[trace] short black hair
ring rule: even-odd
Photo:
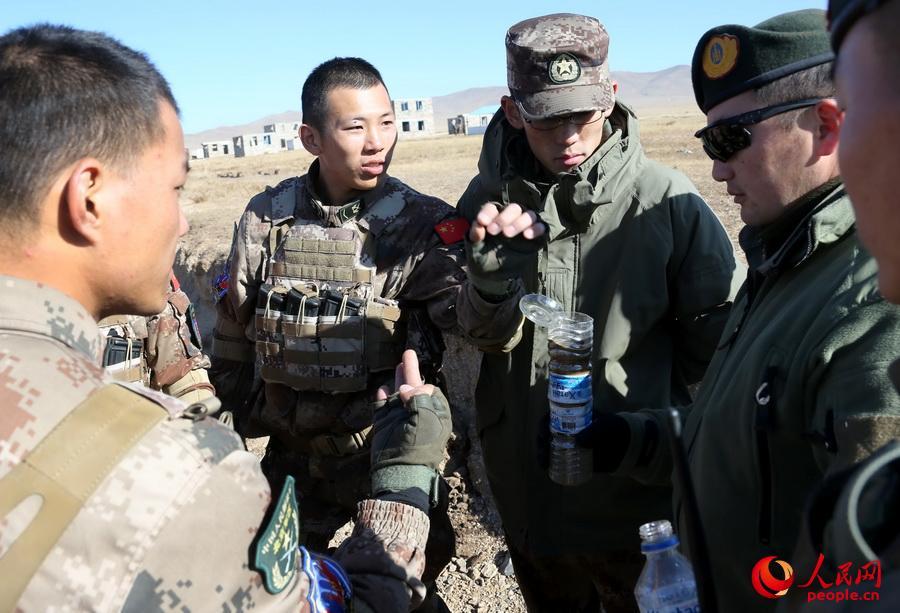
[[[121,168],[165,136],[159,105],[163,101],[178,109],[169,85],[146,56],[101,33],[48,24],[40,24],[11,30],[0,38],[0,199],[0,224],[19,222],[26,224],[36,223],[39,203],[50,183],[63,168],[84,157],[93,157]]]
[[[755,90],[757,101],[765,106],[769,106],[798,100],[818,98],[822,99],[835,97],[835,85],[833,79],[833,60],[788,75],[782,78],[766,84]],[[789,129],[795,124],[801,115],[810,111],[812,107],[807,107],[781,114],[772,119],[778,122],[784,127]]]
[[[367,61],[356,57],[336,57],[321,64],[312,71],[305,81],[302,89],[301,100],[303,122],[318,129],[323,127],[327,111],[327,94],[337,88],[367,89],[381,85],[387,88],[379,71]]]

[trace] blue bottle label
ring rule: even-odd
[[[590,373],[574,375],[566,375],[550,373],[549,378],[548,393],[548,397],[551,402],[561,404],[582,404],[592,400],[592,382]]]

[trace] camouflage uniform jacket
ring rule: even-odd
[[[159,404],[162,419],[131,446],[83,504],[26,586],[14,609],[23,612],[57,610],[159,610],[177,604],[178,610],[237,610],[307,611],[308,578],[295,567],[288,569],[289,582],[275,595],[265,589],[260,573],[251,568],[248,556],[271,503],[270,489],[254,456],[246,451],[233,431],[208,418],[187,419],[181,402],[139,386],[132,387],[138,401]],[[0,489],[9,473],[86,398],[112,382],[98,364],[102,340],[94,321],[76,301],[46,286],[10,277],[0,277],[3,298],[0,308]],[[369,500],[361,502],[357,527],[334,556],[350,574],[356,610],[405,611],[425,593],[420,581],[429,519],[420,511],[399,503]],[[32,496],[0,516],[0,558],[14,550],[17,539],[26,534],[38,511]],[[14,603],[0,603],[2,610]]]
[[[778,220],[765,228],[744,228],[740,238],[750,265],[748,277],[736,298],[724,335],[685,421],[683,435],[710,556],[720,610],[771,611],[771,602],[755,594],[747,575],[758,560],[772,554],[791,561],[809,494],[825,477],[848,468],[900,434],[900,400],[886,372],[900,345],[900,308],[885,301],[878,291],[876,262],[859,244],[850,200],[841,184],[833,181],[810,193]],[[640,418],[660,419],[655,412],[627,415],[632,427],[631,446],[622,472],[650,481],[669,480],[671,466],[667,444],[641,468],[633,463],[644,443]],[[681,492],[675,488],[675,518],[685,546],[689,544]]]
[[[566,307],[594,317],[593,378],[593,411],[620,411],[688,402],[688,384],[702,377],[728,315],[732,295],[743,276],[723,227],[686,177],[644,157],[635,116],[618,103],[607,125],[605,142],[573,172],[544,177],[521,131],[512,128],[500,111],[487,129],[478,172],[459,202],[460,213],[472,220],[485,202],[517,203],[538,213],[549,228],[549,244],[534,257],[533,265],[523,273],[524,292],[548,295]],[[670,489],[645,486],[623,478],[597,474],[584,486],[568,487],[552,483],[533,449],[548,410],[547,389],[548,344],[546,330],[524,321],[517,307],[521,292],[496,305],[483,299],[469,283],[461,290],[458,315],[463,332],[485,352],[476,393],[477,419],[488,475],[508,537],[538,555],[619,550],[638,551],[638,524],[670,516]]]
[[[269,234],[274,225],[290,228],[303,223],[312,230],[337,226],[359,231],[364,238],[360,262],[375,267],[374,296],[398,300],[408,318],[406,346],[416,349],[424,372],[439,370],[444,346],[440,331],[456,328],[455,308],[459,287],[465,276],[462,266],[464,256],[461,236],[447,245],[435,228],[441,223],[458,217],[453,208],[439,199],[421,194],[390,176],[376,189],[363,193],[358,202],[338,207],[323,206],[309,178],[318,175],[318,160],[314,161],[307,175],[286,180],[251,199],[237,226],[228,263],[229,290],[218,303],[213,346],[213,381],[226,410],[240,407],[250,387],[254,349],[257,294],[271,258]],[[393,381],[393,370],[371,373],[366,391],[348,393],[300,392],[279,384],[266,384],[264,407],[257,406],[251,419],[258,435],[269,434],[277,437],[290,447],[317,434],[338,434],[358,432],[372,425],[370,401],[379,385]],[[336,219],[336,210],[354,206],[357,214]]]
[[[215,391],[208,379],[207,371],[210,366],[209,357],[202,352],[202,342],[189,297],[178,286],[173,275],[173,283],[167,295],[167,305],[159,314],[149,317],[127,315],[107,318],[98,323],[101,329],[109,328],[108,335],[113,333],[125,339],[137,339],[143,342],[143,358],[147,372],[143,374],[140,381],[151,388],[181,399],[189,404],[214,395]],[[122,380],[112,366],[114,378]]]

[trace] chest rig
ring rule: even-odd
[[[105,318],[98,323],[98,327],[104,338],[105,345],[103,350],[102,365],[109,374],[117,381],[139,383],[149,387],[150,383],[150,372],[145,350],[145,345],[148,332],[145,318],[125,315],[118,315]]]
[[[361,205],[354,203],[340,207],[325,207],[324,219],[315,220],[290,218],[283,224],[273,224],[269,232],[269,256],[265,282],[259,289],[255,316],[257,365],[263,381],[289,386],[295,390],[340,393],[360,391],[368,387],[368,373],[394,369],[405,346],[406,332],[398,302],[377,295],[375,267],[365,248],[365,235],[354,219]],[[273,197],[273,211],[295,201],[295,186]]]

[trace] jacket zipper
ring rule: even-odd
[[[771,457],[768,440],[768,432],[772,430],[774,425],[775,405],[774,381],[776,368],[768,367],[764,374],[763,380],[756,392],[755,435],[760,477],[760,490],[758,517],[758,536],[760,544],[770,544],[772,529],[772,482]]]
[[[576,233],[574,236],[573,251],[574,251],[573,264],[572,287],[572,303],[569,307],[570,310],[575,311],[577,306],[576,302],[579,273],[580,263],[580,234]]]

